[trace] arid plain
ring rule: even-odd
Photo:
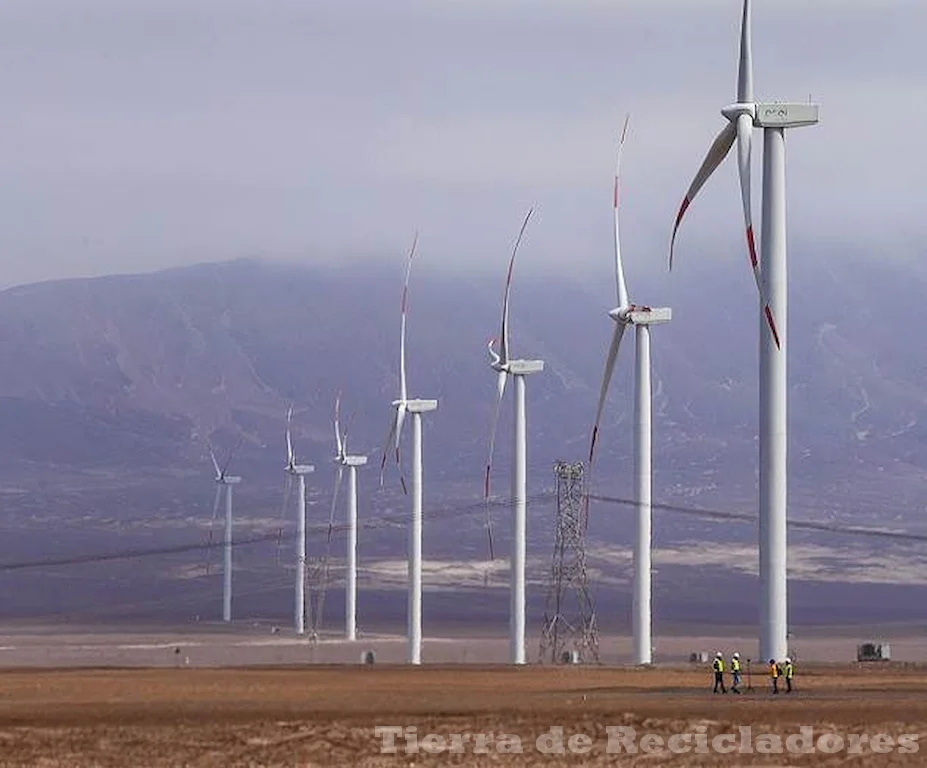
[[[499,666],[477,658],[504,653],[504,640],[451,638],[425,643],[426,664],[416,669],[400,664],[403,646],[400,638],[379,637],[355,643],[323,642],[311,649],[304,639],[244,632],[148,637],[119,634],[41,633],[23,630],[0,637],[0,766],[177,766],[608,765],[921,765],[927,741],[927,665],[921,661],[922,643],[914,637],[893,644],[893,655],[907,660],[868,664],[813,660],[850,646],[849,638],[809,640],[793,694],[772,696],[766,677],[753,664],[750,692],[713,696],[706,666],[673,661],[646,670],[621,665],[621,642],[603,637],[603,647],[618,649],[602,666]],[[663,641],[665,648],[731,648],[746,639],[691,637]],[[360,665],[360,652],[376,648],[377,664]],[[404,729],[389,752],[389,738],[376,728]],[[788,743],[814,751],[805,755],[789,751]],[[802,726],[813,729],[810,739],[800,740]],[[628,739],[639,751],[628,754]]]

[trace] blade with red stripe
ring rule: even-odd
[[[625,322],[616,322],[606,361],[594,425],[592,432],[589,455],[589,462],[590,468],[593,463],[601,417],[624,331],[625,327]]]
[[[728,122],[724,129],[720,132],[712,144],[688,191],[681,205],[677,215],[672,233],[670,248],[669,266],[672,270],[673,263],[674,245],[678,229],[686,212],[697,194],[711,175],[725,158],[733,145],[736,135],[736,127],[734,123]]]

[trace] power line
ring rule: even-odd
[[[224,547],[224,542],[212,541],[150,547],[138,547],[110,552],[101,552],[51,558],[41,558],[0,563],[0,572],[7,572],[88,564],[206,551]],[[805,520],[789,519],[788,526],[795,529],[920,543],[927,542],[927,534],[843,525]],[[708,519],[757,523],[759,518],[752,514],[666,503],[654,503],[650,506],[655,510],[688,515]],[[436,520],[485,512],[487,501],[482,500],[435,509],[425,514],[427,520]],[[407,522],[407,513],[401,513],[371,518],[358,522],[359,530],[373,530],[402,526]],[[237,548],[251,546],[272,541],[295,541],[296,533],[280,532],[258,534],[234,540],[232,545]],[[635,506],[635,499],[587,493],[586,499],[624,506]],[[556,494],[550,491],[533,494],[527,498],[528,505],[556,500]],[[501,507],[510,506],[512,498],[502,498],[488,502],[490,506]],[[328,533],[328,524],[307,527],[307,533]],[[347,524],[338,524],[333,529],[333,534],[344,534],[347,530]]]
[[[217,549],[225,546],[221,540],[143,548],[139,547],[105,553],[91,553],[53,558],[44,558],[0,563],[0,572],[79,565],[166,555]],[[488,504],[485,500],[440,508],[425,515],[426,519],[439,519],[483,512]],[[295,541],[297,533],[293,532],[285,534],[280,530],[273,533],[257,534],[232,541],[232,546],[236,548],[269,542]],[[358,523],[358,529],[371,530],[400,526],[408,521],[408,514],[396,514],[370,518]],[[527,504],[538,503],[555,498],[551,491],[528,496]],[[329,532],[329,525],[307,526],[307,534]],[[509,506],[513,501],[509,498],[490,501],[490,506]],[[347,524],[339,524],[332,527],[333,534],[344,534],[348,529]]]
[[[811,530],[845,535],[883,538],[913,542],[927,542],[927,534],[843,525],[805,520],[788,519],[788,527],[803,530]],[[758,523],[759,519],[757,515],[663,503],[651,503],[653,510],[658,510],[712,519]],[[589,494],[587,499],[620,505],[634,506],[637,502],[633,499]]]

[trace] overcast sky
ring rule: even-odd
[[[624,243],[630,271],[663,264],[675,208],[723,120],[718,110],[734,100],[740,0],[0,0],[0,242],[4,255],[0,285],[67,276],[133,271],[255,254],[310,259],[371,255],[399,261],[418,227],[423,258],[437,264],[474,263],[500,269],[528,205],[538,210],[524,247],[536,270],[566,264],[584,270],[610,258],[610,209],[614,151],[625,113],[633,113],[625,163]],[[924,253],[927,112],[926,3],[921,0],[754,0],[754,49],[757,98],[820,101],[822,123],[789,133],[789,240],[807,249],[821,242],[871,253],[871,258]],[[733,155],[693,207],[680,238],[680,260],[740,250],[742,225]],[[755,216],[759,219],[760,151],[755,151]]]

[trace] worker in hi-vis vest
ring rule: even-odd
[[[723,653],[717,652],[712,664],[712,668],[714,672],[714,686],[713,693],[717,693],[720,687],[721,693],[726,693],[723,677],[724,669]]]
[[[768,670],[771,681],[773,694],[778,694],[778,679],[781,675],[781,671],[779,666],[774,659],[770,658],[769,661]]]
[[[732,656],[730,664],[731,664],[732,683],[731,688],[732,692],[738,694],[740,693],[739,686],[741,682],[741,671],[740,656],[738,652],[734,652]]]
[[[786,692],[788,693],[792,693],[792,680],[794,672],[794,667],[790,657],[786,657],[784,661],[784,677],[787,685]]]

